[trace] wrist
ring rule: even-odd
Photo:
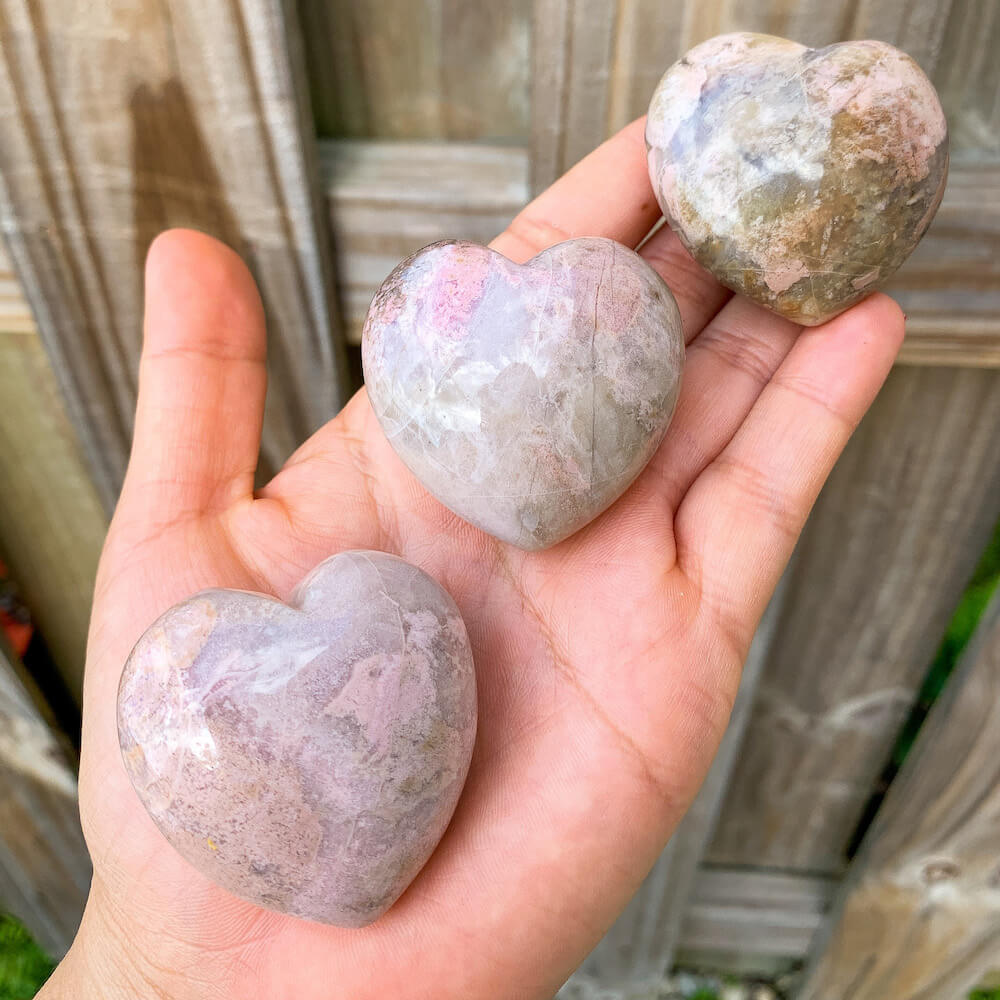
[[[118,1000],[126,995],[125,983],[117,964],[112,963],[102,950],[95,947],[95,941],[90,934],[86,916],[71,947],[37,995],[36,1000],[83,1000],[87,998],[98,998],[102,1000]]]
[[[116,919],[111,919],[100,903],[99,892],[95,884],[91,891],[80,927],[70,949],[37,995],[36,1000],[187,1000],[187,994],[174,992],[178,977],[164,968],[157,968],[149,960],[149,952],[142,944],[141,937],[130,934]]]

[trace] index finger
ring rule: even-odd
[[[554,244],[580,236],[605,236],[634,249],[644,239],[661,215],[649,181],[644,133],[644,117],[632,122],[589,154],[520,212],[490,246],[512,260],[522,263]]]

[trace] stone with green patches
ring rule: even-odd
[[[695,258],[724,284],[800,324],[823,323],[884,284],[909,256],[932,220],[943,195],[948,167],[948,128],[934,87],[910,56],[880,41],[859,41],[815,49],[765,34],[739,33],[716,37],[694,48],[667,71],[651,99],[646,134],[651,182],[664,215]]]

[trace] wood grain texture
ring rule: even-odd
[[[9,911],[22,920],[43,947],[56,957],[61,957],[69,947],[81,917],[90,882],[90,863],[80,826],[76,800],[76,782],[54,736],[22,684],[14,659],[5,647],[0,647],[0,910]]]
[[[952,612],[1000,514],[1000,371],[897,367],[840,460],[820,498],[803,535],[791,591],[758,692],[755,708],[708,859],[713,862],[839,873],[845,866],[844,852],[926,672]]]
[[[681,933],[679,947],[687,951],[730,953],[775,958],[792,958],[806,953],[831,906],[838,883],[834,879],[818,875],[732,869],[707,866],[699,871]]]
[[[680,53],[714,35],[732,31],[754,31],[787,37],[814,48],[848,40],[871,38],[888,42],[908,52],[929,75],[937,68],[949,19],[956,0],[796,0],[790,3],[773,0],[715,0],[700,3],[696,0],[686,0],[684,25]]]
[[[837,880],[820,876],[734,869],[706,866],[696,870],[688,909],[678,938],[678,953],[687,967],[708,968],[721,972],[778,975],[801,962],[829,911],[837,888]],[[666,972],[636,976],[609,983],[576,973],[558,993],[559,1000],[664,1000],[675,993],[665,992]]]
[[[340,291],[349,342],[358,343],[366,310],[380,283],[400,260],[426,244],[445,238],[466,238],[486,244],[528,200],[528,153],[522,148],[474,144],[324,142],[319,145],[323,180],[339,253]],[[907,336],[900,358],[903,364],[1000,367],[1000,165],[960,161],[953,167],[944,202],[927,236],[887,290],[907,312]]]
[[[381,281],[401,258],[440,238],[464,238],[487,243],[528,200],[528,152],[522,148],[488,144],[325,141],[318,146],[326,204],[337,242],[339,287],[348,341],[357,344],[367,306]],[[888,289],[907,311],[907,336],[900,358],[902,364],[1000,367],[1000,166],[961,158],[953,167],[944,201],[931,230]],[[0,326],[7,330],[34,330],[35,325],[16,278],[0,254]]]
[[[985,973],[996,969],[1000,945],[1000,862],[998,843],[1000,824],[1000,755],[997,751],[997,734],[1000,729],[1000,598],[997,594],[942,698],[935,704],[885,802],[854,865],[829,937],[821,937],[813,967],[799,1000],[942,1000],[966,996]]]
[[[939,90],[949,121],[950,136],[953,148],[995,160],[1000,158],[1000,6],[993,0],[956,0],[952,6],[933,78]]]
[[[893,278],[886,291],[897,299],[907,315],[907,335],[901,355],[902,362],[914,364],[1000,367],[1000,163],[960,159],[952,165],[943,203],[930,229],[909,260]]]
[[[531,192],[536,195],[554,182],[565,171],[566,106],[570,97],[569,86],[570,59],[569,54],[569,35],[575,0],[533,0],[531,66]]]
[[[941,87],[946,110],[953,119],[956,148],[999,150],[1000,76],[995,55],[1000,37],[1000,12],[992,0],[958,3],[954,0],[739,0],[679,0],[673,4],[655,0],[534,0],[532,154],[535,192],[547,185],[603,139],[634,118],[644,114],[655,86],[667,68],[690,48],[715,35],[733,31],[753,31],[785,36],[815,48],[850,39],[875,38],[889,42],[910,53]]]
[[[48,359],[37,335],[29,331],[11,332],[0,319],[0,549],[43,636],[59,672],[78,704],[81,700],[86,641],[96,567],[107,526],[106,516],[84,465],[76,437],[68,421]]]
[[[264,448],[266,463],[273,467],[313,428],[333,414],[344,398],[344,375],[314,170],[311,133],[304,133],[297,28],[289,0],[232,0],[206,5],[189,0],[113,0],[97,5],[76,0],[1,0],[0,11],[0,102],[11,111],[0,119],[0,221],[104,505],[113,505],[127,459],[140,344],[143,258],[153,235],[169,225],[187,225],[213,232],[244,255],[259,280],[270,324],[270,382]]]
[[[366,0],[365,4],[345,0],[297,0],[306,38],[307,66],[318,131],[323,136],[380,139],[526,140],[529,126],[529,62],[530,0],[504,0],[474,5],[462,0]]]
[[[712,836],[750,716],[756,691],[787,593],[790,575],[787,571],[769,605],[751,645],[726,733],[710,770],[696,798],[654,866],[623,913],[567,984],[568,997],[575,991],[589,992],[617,987],[622,984],[658,983],[669,971],[690,911],[690,905],[701,862]]]
[[[684,3],[665,3],[660,0],[619,0],[609,81],[607,129],[611,134],[645,112],[654,90],[668,67],[683,55],[684,49],[682,42],[689,5]]]
[[[0,243],[0,484],[0,552],[12,571],[68,690],[80,704],[86,641],[96,568],[108,521],[80,453],[78,439],[69,422],[56,380],[16,278],[10,270],[9,261]]]
[[[384,278],[403,258],[430,243],[447,238],[461,238],[487,244],[527,201],[527,154],[522,148],[475,144],[326,142],[319,144],[324,181],[339,260],[339,289],[349,341],[359,342],[362,324],[372,297]]]
[[[948,22],[965,0],[857,0],[847,36],[853,39],[873,38],[889,42],[911,55],[929,76],[933,76],[938,67]]]

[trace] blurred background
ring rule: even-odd
[[[0,1000],[29,996],[72,939],[86,895],[90,870],[75,806],[75,774],[86,629],[96,562],[128,456],[141,328],[142,264],[150,240],[165,226],[190,225],[220,237],[244,255],[259,281],[269,318],[270,384],[260,477],[266,478],[310,431],[333,415],[359,381],[359,329],[374,289],[403,256],[441,237],[489,241],[526,201],[617,128],[643,112],[659,76],[692,45],[725,30],[761,30],[817,46],[852,38],[880,38],[908,51],[937,85],[950,121],[953,156],[948,192],[928,235],[889,289],[906,310],[908,335],[898,366],[828,482],[755,642],[727,739],[702,794],[626,913],[560,995],[609,1000],[794,996],[807,1000],[951,1000],[1000,997],[1000,604],[992,599],[1000,569],[1000,3],[990,0],[324,0],[0,0],[0,401],[0,912]]]

